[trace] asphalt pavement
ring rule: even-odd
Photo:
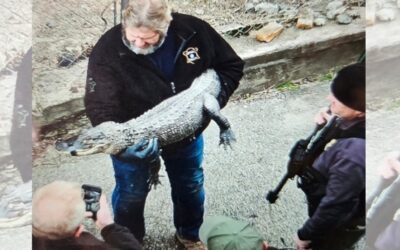
[[[275,90],[251,95],[247,98],[232,102],[223,110],[223,114],[228,118],[236,135],[237,141],[232,150],[225,150],[218,146],[219,138],[218,128],[213,122],[205,132],[205,147],[204,162],[206,197],[206,215],[225,215],[252,223],[270,245],[281,248],[293,247],[292,236],[307,218],[305,198],[303,194],[296,186],[294,180],[288,182],[275,205],[269,205],[264,197],[268,190],[274,188],[285,173],[289,150],[298,139],[307,137],[314,129],[313,118],[319,109],[328,105],[326,98],[329,92],[329,84],[327,81],[302,85],[298,89],[281,92]],[[103,154],[81,157],[74,157],[61,154],[51,147],[39,165],[33,169],[34,189],[57,179],[86,183],[101,186],[110,199],[114,183],[111,161],[108,155]],[[149,193],[145,211],[147,235],[145,239],[145,249],[177,249],[173,236],[175,232],[172,217],[172,204],[168,179],[164,169],[161,169],[161,179],[162,185]],[[376,131],[380,129],[379,117],[388,115],[378,110],[369,112],[370,116],[378,119]],[[375,146],[373,157],[377,159],[384,153],[381,146]],[[399,112],[389,110],[392,120],[398,119]],[[376,136],[373,143],[379,143],[382,137]],[[359,249],[364,249],[361,242]],[[93,231],[92,225],[87,226]]]

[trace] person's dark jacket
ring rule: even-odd
[[[305,223],[298,231],[298,235],[301,240],[319,240],[335,230],[345,229],[351,227],[362,224],[365,220],[365,139],[361,138],[352,137],[350,138],[340,138],[316,159],[313,166],[321,175],[318,181],[304,185],[302,188],[306,195],[308,203],[309,214],[310,218]]]
[[[94,126],[106,121],[112,121],[121,123],[137,117],[166,99],[190,87],[193,80],[209,68],[215,69],[220,78],[222,90],[218,98],[221,108],[226,105],[229,98],[237,87],[242,76],[244,63],[225,40],[207,23],[192,16],[174,13],[170,26],[174,34],[178,50],[175,57],[175,65],[172,84],[166,78],[160,70],[156,68],[148,57],[136,54],[127,48],[122,41],[122,26],[118,25],[112,28],[101,37],[93,49],[89,59],[85,100],[86,113],[92,124]],[[197,49],[199,59],[189,63],[183,53],[191,48]],[[201,129],[198,134],[205,128],[209,121]]]
[[[33,237],[32,241],[33,250],[142,250],[143,248],[133,235],[127,228],[117,224],[112,224],[103,228],[101,232],[102,237],[106,241],[101,241],[91,234],[87,232],[83,232],[79,237],[71,237],[63,239],[56,240],[52,240],[41,238]]]

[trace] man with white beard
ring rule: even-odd
[[[221,108],[225,106],[229,98],[237,87],[243,74],[243,62],[224,39],[206,22],[192,16],[172,12],[165,0],[138,0],[130,2],[123,14],[122,24],[115,26],[104,34],[94,47],[89,60],[85,100],[86,112],[93,126],[109,121],[121,123],[137,117],[166,99],[190,87],[193,80],[208,69],[214,69],[218,74],[222,88],[217,99]],[[209,123],[209,118],[201,128],[186,139],[162,148],[162,155],[171,185],[174,208],[174,223],[176,230],[176,238],[187,249],[205,249],[198,236],[199,229],[203,221],[205,194],[203,184],[204,178],[202,165],[204,144],[202,133]],[[116,222],[129,228],[140,242],[144,239],[145,229],[143,212],[148,191],[149,166],[160,154],[157,139],[143,141],[128,148],[118,155],[111,156],[115,173],[116,184],[112,198],[112,203]]]

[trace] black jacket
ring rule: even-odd
[[[317,158],[312,167],[320,173],[320,178],[316,181],[299,185],[305,193],[308,201],[309,218],[298,232],[299,238],[303,240],[320,240],[334,231],[348,228],[365,223],[365,125],[365,121],[361,121],[351,128],[344,131],[337,137],[337,141]],[[349,132],[347,136],[345,132]]]
[[[143,248],[133,235],[127,228],[117,224],[112,224],[103,228],[101,232],[102,237],[106,241],[101,241],[91,234],[87,232],[83,232],[78,238],[72,237],[67,238],[58,240],[52,240],[41,238],[33,237],[32,241],[33,250],[142,250]]]
[[[190,87],[192,81],[207,69],[211,68],[215,69],[221,80],[222,90],[218,98],[221,107],[225,106],[229,98],[237,87],[243,74],[243,62],[224,39],[207,23],[192,16],[174,13],[170,28],[175,37],[178,51],[175,57],[175,67],[172,85],[146,56],[136,54],[128,49],[123,43],[121,25],[117,25],[104,34],[96,44],[89,59],[85,99],[86,114],[94,126],[106,121],[124,122],[137,117],[158,104],[165,99]],[[189,64],[183,53],[193,48],[197,49],[199,59]],[[205,128],[209,121],[201,129],[198,134]]]

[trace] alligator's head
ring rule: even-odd
[[[56,142],[56,150],[69,153],[74,156],[81,156],[95,154],[99,153],[116,154],[126,147],[126,145],[122,145],[118,139],[118,124],[113,122],[105,122],[95,127],[82,131],[81,135],[77,137],[66,140],[60,140]]]

